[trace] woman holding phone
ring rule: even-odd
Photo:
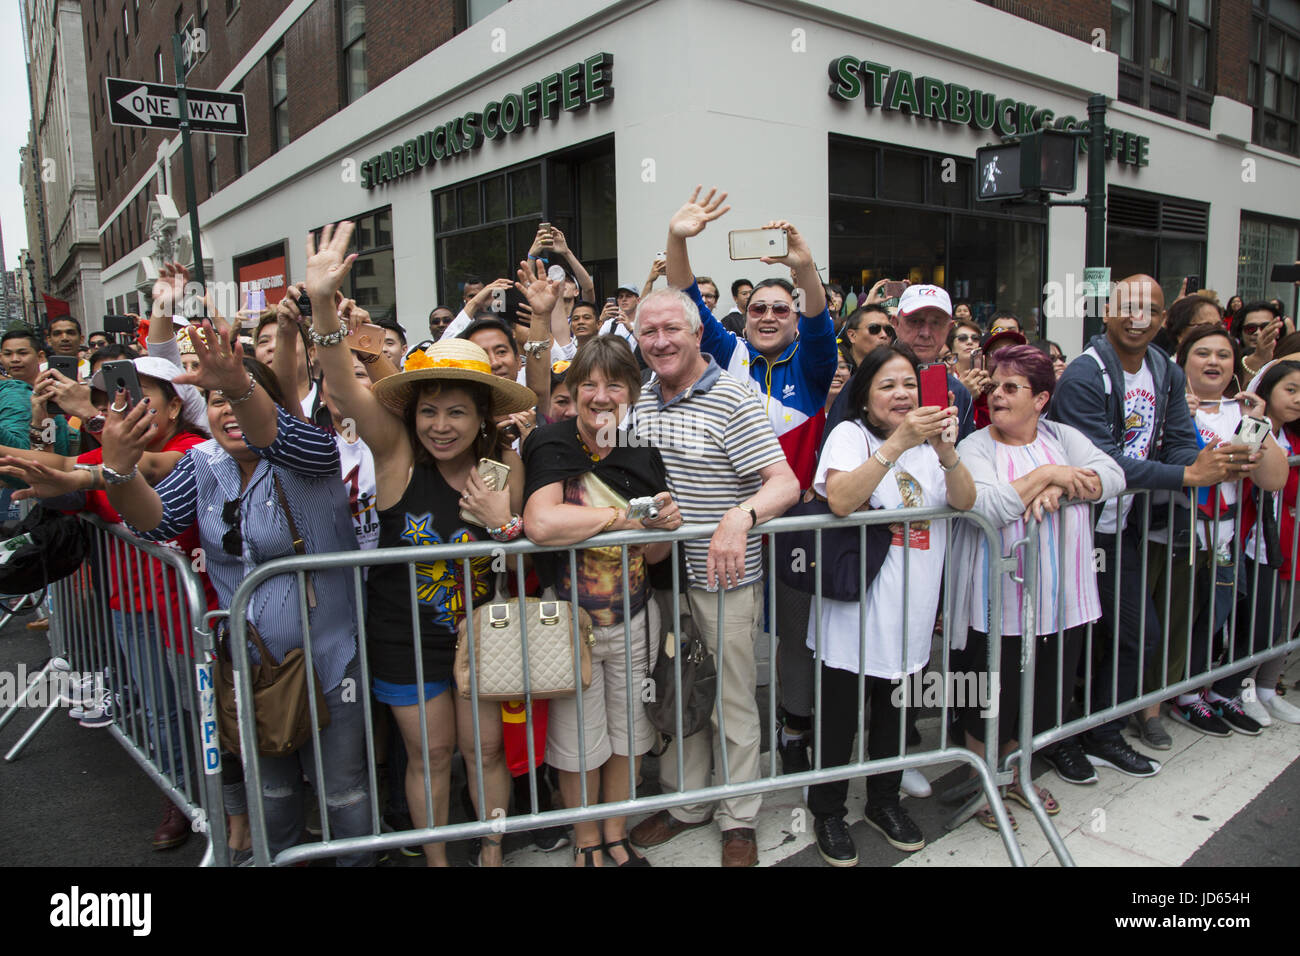
[[[566,384],[575,398],[577,417],[539,428],[524,446],[528,479],[525,519],[531,539],[542,545],[572,545],[602,532],[646,528],[677,529],[683,521],[669,493],[665,466],[658,450],[642,442],[626,440],[619,427],[636,402],[641,386],[639,368],[630,348],[617,336],[603,336],[583,347],[566,373]],[[648,589],[648,564],[669,556],[669,543],[628,547],[627,601],[631,617],[625,621],[621,547],[589,548],[576,553],[576,598],[593,619],[592,683],[583,693],[584,761],[580,755],[576,698],[562,698],[550,703],[546,761],[556,768],[566,807],[581,805],[581,771],[586,764],[588,802],[615,803],[629,798],[629,759],[638,764],[655,737],[642,700],[633,697],[633,726],[628,730],[628,685],[636,695],[650,672],[661,636],[658,611]],[[649,865],[630,848],[625,816],[575,824],[575,864],[583,866],[635,866]],[[555,580],[558,597],[569,600],[575,589],[565,553],[536,556],[543,581]],[[629,514],[630,502],[653,497],[659,514],[637,519]]]
[[[824,767],[841,766],[850,760],[855,735],[868,733],[867,749],[872,760],[898,756],[902,709],[894,705],[895,681],[923,668],[928,660],[942,577],[948,530],[945,523],[924,521],[894,527],[890,550],[866,597],[866,621],[859,622],[859,603],[825,599],[809,623],[807,641],[821,668],[822,705],[817,718]],[[956,407],[918,406],[919,363],[908,345],[894,344],[871,351],[848,384],[850,415],[827,436],[813,486],[838,517],[866,508],[972,507],[976,496],[974,481],[945,433],[956,428]],[[819,853],[833,866],[856,866],[857,853],[845,821],[848,780],[811,786],[807,802],[814,817]],[[902,771],[868,777],[866,821],[899,850],[911,852],[924,848],[925,838],[898,801]],[[858,727],[858,673],[865,671],[864,706],[870,713],[870,731]],[[859,659],[860,634],[866,633],[866,659]],[[900,594],[908,605],[904,619]]]
[[[374,453],[381,548],[492,540],[509,541],[522,534],[523,468],[520,459],[499,436],[497,418],[533,407],[537,397],[525,386],[493,374],[487,352],[468,340],[449,337],[407,357],[403,371],[365,388],[356,378],[333,302],[355,258],[346,253],[354,225],[347,221],[323,229],[319,246],[309,237],[305,286],[312,305],[310,334],[333,401]],[[367,648],[376,699],[391,706],[408,754],[406,794],[416,828],[447,823],[451,756],[459,738],[475,799],[478,794],[472,704],[450,688],[458,624],[465,612],[461,561],[437,561],[416,566],[419,630],[413,631],[408,567],[394,564],[371,567],[367,580]],[[500,708],[494,701],[479,704],[484,806],[477,808],[484,820],[507,808],[512,785],[502,746]],[[517,285],[537,315],[549,315],[560,283],[545,280],[543,263],[537,262],[535,277],[521,267]],[[476,605],[490,598],[490,558],[472,561],[472,595]],[[493,488],[479,473],[479,460],[488,458],[510,469],[505,484]],[[482,838],[481,864],[501,866],[501,838]],[[447,864],[444,841],[423,846],[429,866]],[[434,821],[427,820],[424,780],[426,764],[430,775]],[[414,649],[421,653],[424,685],[418,683]],[[422,743],[420,705],[426,717],[428,751]]]

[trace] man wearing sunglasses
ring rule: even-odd
[[[866,355],[882,345],[887,345],[894,341],[896,334],[890,322],[890,316],[883,306],[875,303],[858,308],[850,314],[844,326],[843,337],[850,347],[850,357],[854,368],[861,364]]]
[[[686,204],[671,218],[667,243],[667,277],[670,286],[684,290],[696,303],[704,326],[701,347],[725,370],[748,384],[758,395],[802,489],[812,483],[825,416],[824,406],[838,362],[835,336],[823,286],[811,253],[802,236],[786,221],[772,221],[762,228],[786,230],[788,253],[783,257],[762,257],[762,263],[790,266],[801,293],[802,315],[796,310],[795,288],[785,279],[765,279],[756,284],[747,304],[744,339],[730,332],[716,319],[693,277],[686,242],[731,208],[724,204],[726,194],[711,189],[701,202],[698,186]]]

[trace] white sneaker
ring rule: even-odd
[[[1251,700],[1242,700],[1242,708],[1248,717],[1252,719],[1262,727],[1270,726],[1273,721],[1266,708],[1259,700],[1258,698],[1252,695]]]
[[[1266,706],[1270,714],[1278,720],[1292,724],[1300,724],[1300,709],[1279,696],[1273,696],[1267,701]]]
[[[921,771],[914,769],[908,769],[903,771],[900,787],[903,792],[914,798],[925,798],[932,795],[932,788],[928,780]]]

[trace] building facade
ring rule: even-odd
[[[101,259],[97,233],[96,182],[91,149],[90,103],[80,4],[75,0],[26,0],[22,3],[24,35],[32,110],[32,133],[24,163],[24,181],[32,183],[28,193],[37,213],[28,204],[29,248],[41,251],[43,277],[37,290],[68,303],[71,313],[84,326],[98,326],[103,312],[103,296],[100,285]]]
[[[1090,93],[1107,96],[1107,259],[1114,277],[1150,271],[1172,297],[1187,277],[1220,295],[1280,295],[1294,311],[1295,288],[1268,283],[1269,266],[1296,260],[1300,235],[1300,96],[1300,0],[1053,0],[1043,3],[919,0],[907,5],[849,2],[796,5],[740,0],[655,0],[422,4],[305,0],[261,4],[185,3],[160,27],[163,5],[133,22],[134,0],[82,0],[102,21],[90,39],[97,164],[114,169],[99,197],[105,290],[115,308],[141,305],[160,240],[184,251],[187,238],[178,138],[106,126],[102,73],[153,80],[141,50],[164,49],[154,30],[205,22],[206,46],[190,83],[246,94],[249,137],[193,137],[204,255],[219,282],[279,288],[302,277],[305,234],[342,217],[359,223],[349,294],[376,313],[393,312],[417,337],[434,304],[458,305],[463,278],[510,275],[541,220],[560,226],[607,296],[623,281],[642,282],[664,242],[667,220],[698,182],[727,189],[732,211],[692,244],[692,265],[726,288],[732,279],[780,276],[785,270],[728,257],[727,232],[787,218],[805,234],[827,279],[859,293],[881,277],[937,282],[985,314],[1004,307],[1020,314],[1074,354],[1084,326],[1075,295],[1084,265],[1084,210],[976,200],[975,151],[1036,128],[1080,129]],[[1075,194],[1084,195],[1086,161],[1080,156]],[[130,30],[133,45],[124,57],[119,34]]]

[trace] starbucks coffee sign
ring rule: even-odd
[[[909,71],[892,69],[886,65],[850,56],[842,56],[829,63],[829,97],[846,102],[861,98],[866,108],[896,111],[943,123],[964,125],[1010,137],[1047,129],[1064,130],[1087,130],[1088,120],[1068,115],[1058,117],[1049,109],[930,76],[915,76]],[[1106,131],[1106,157],[1121,164],[1141,167],[1149,165],[1149,138],[1109,127]],[[1088,145],[1086,138],[1080,144],[1085,153]]]

